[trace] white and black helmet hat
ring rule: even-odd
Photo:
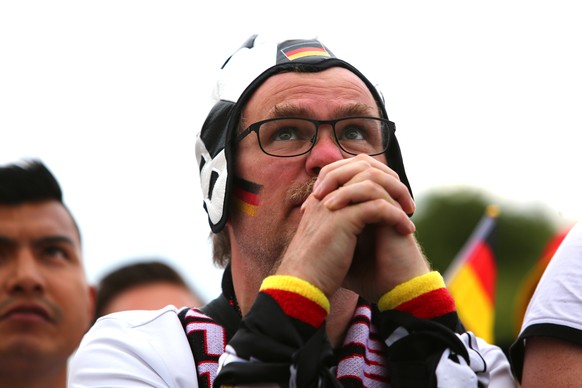
[[[348,63],[338,58],[324,45],[316,39],[296,39],[279,42],[263,40],[261,36],[253,35],[233,54],[226,61],[221,68],[214,93],[216,101],[208,115],[197,138],[196,145],[196,155],[200,170],[200,179],[203,193],[204,205],[212,232],[217,233],[223,229],[228,217],[229,198],[232,189],[234,152],[232,141],[236,135],[242,110],[252,94],[266,79],[280,72],[298,69],[302,71],[317,72],[333,67],[342,67],[357,75],[367,86],[376,100],[382,116],[388,118],[382,94],[361,72]],[[411,190],[405,171],[399,146],[396,137],[392,133],[386,153],[388,165],[397,172],[402,182]]]

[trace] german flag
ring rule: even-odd
[[[260,203],[260,191],[262,190],[262,186],[258,184],[238,178],[235,178],[234,185],[234,193],[233,200],[235,205],[246,214],[250,216],[255,216],[257,207]]]
[[[280,48],[281,53],[290,61],[306,57],[330,57],[332,56],[324,46],[318,41],[314,40],[308,41],[294,41],[288,45],[284,47]]]
[[[465,328],[490,343],[494,343],[495,300],[496,274],[497,269],[492,241],[499,211],[497,206],[492,205],[487,208],[485,213],[467,242],[447,270],[444,276],[447,287],[455,301],[457,312]]]

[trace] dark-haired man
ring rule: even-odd
[[[64,204],[61,189],[56,179],[41,162],[33,161],[0,166],[0,387],[51,388],[66,388],[67,363],[92,321],[94,305],[94,292],[86,280],[82,260],[80,232],[70,212]]]

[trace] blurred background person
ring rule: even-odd
[[[178,272],[168,264],[158,260],[142,260],[118,268],[105,275],[99,282],[97,286],[96,318],[114,312],[128,310],[152,310],[159,309],[168,305],[173,305],[177,307],[198,307],[203,305],[203,301]]]
[[[94,291],[87,281],[82,260],[80,231],[71,213],[64,204],[60,184],[41,161],[24,161],[19,163],[0,166],[0,387],[54,388],[66,386],[68,358],[78,346],[82,337],[92,322],[94,310]]]

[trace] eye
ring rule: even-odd
[[[344,129],[341,135],[341,139],[344,140],[364,140],[365,138],[365,134],[366,130],[358,126],[354,125],[350,125]]]
[[[277,142],[304,141],[310,141],[315,131],[314,125],[309,121],[298,119],[276,119],[263,124],[260,129],[261,134],[260,136],[263,144],[271,144]]]
[[[49,245],[42,247],[40,252],[43,259],[48,260],[69,260],[70,256],[68,250],[60,246],[56,245]]]
[[[2,264],[6,263],[10,260],[16,256],[16,251],[17,247],[15,244],[0,237],[0,264]]]
[[[284,127],[279,128],[273,133],[272,140],[275,141],[285,141],[294,140],[298,139],[298,129],[294,127],[286,126]]]

